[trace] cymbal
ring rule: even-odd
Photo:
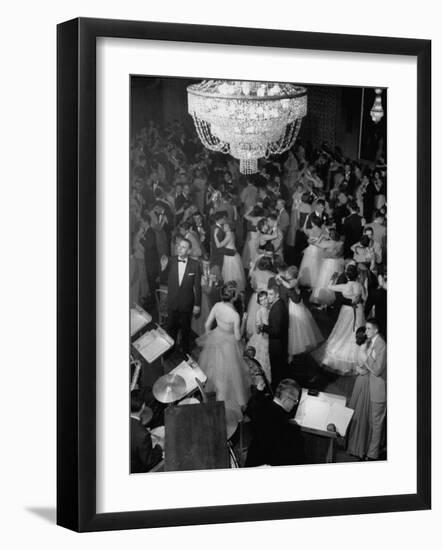
[[[187,391],[186,383],[183,377],[177,374],[169,374],[162,376],[154,383],[152,391],[155,397],[159,402],[166,403],[170,403],[178,400],[185,396]]]

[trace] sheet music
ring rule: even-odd
[[[136,307],[130,309],[130,331],[132,336],[137,332],[143,327],[152,321],[151,315],[138,306],[134,306]]]
[[[354,410],[344,406],[338,403],[333,403],[330,407],[329,417],[328,415],[327,423],[331,423],[335,425],[338,433],[342,436],[345,436],[347,429],[354,412]]]
[[[172,338],[163,330],[160,327],[147,332],[133,343],[134,346],[145,359],[150,363],[151,363],[162,355],[166,351],[171,348],[174,342]]]
[[[303,389],[300,403],[295,418],[295,422],[303,427],[324,431],[327,431],[328,424],[334,424],[339,435],[345,436],[350,421],[353,415],[353,410],[345,406],[346,400],[344,396],[329,394],[322,392],[317,396],[308,395],[307,390]]]

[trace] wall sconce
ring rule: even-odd
[[[382,105],[382,98],[381,100],[382,89],[380,88],[376,88],[375,91],[376,96],[374,101],[373,106],[370,112],[372,120],[376,125],[381,120],[384,115],[384,111]]]

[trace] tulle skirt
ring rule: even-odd
[[[289,356],[300,354],[317,347],[324,339],[311,313],[302,301],[298,304],[289,299],[289,328],[288,351]]]
[[[243,359],[239,343],[233,334],[218,327],[197,339],[197,344],[203,347],[199,359],[200,368],[207,374],[206,390],[215,391],[217,400],[225,402],[226,415],[230,419],[234,418],[238,423],[243,419],[242,408],[247,404],[250,394],[250,377],[247,366]]]
[[[313,303],[324,305],[330,305],[334,303],[335,299],[335,292],[329,289],[328,288],[332,275],[336,272],[340,274],[344,271],[344,258],[324,258],[321,264],[318,278],[309,300]]]
[[[303,251],[303,258],[300,265],[299,272],[299,284],[306,287],[313,288],[317,285],[321,264],[323,257],[322,250],[318,247],[314,245],[310,245]]]
[[[236,281],[239,291],[245,291],[246,282],[244,270],[242,262],[240,255],[237,253],[233,256],[229,256],[225,255],[224,257],[222,269],[222,277],[225,282],[232,281]]]
[[[255,347],[256,353],[255,358],[260,364],[266,376],[268,382],[271,383],[271,371],[269,355],[269,344],[268,335],[261,333],[259,334],[255,332],[249,340],[247,345]]]
[[[369,374],[357,376],[348,407],[354,410],[354,413],[349,428],[347,444],[347,452],[352,455],[357,457],[362,458],[366,455],[369,447],[371,435],[370,420],[370,407]]]
[[[363,308],[362,304],[358,304],[355,309],[351,306],[347,305],[342,306],[336,323],[326,342],[318,349],[312,355],[319,364],[342,375],[352,375],[358,362],[358,357],[359,347],[356,343],[355,337],[355,333],[358,328],[363,325],[365,321]]]

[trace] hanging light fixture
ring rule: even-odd
[[[384,111],[382,105],[382,97],[381,99],[382,89],[380,88],[375,88],[375,94],[376,94],[373,106],[370,112],[372,120],[376,124],[381,120],[384,115]]]
[[[302,119],[307,113],[307,89],[293,84],[246,81],[207,80],[197,84],[188,86],[188,112],[193,118],[196,130],[201,141],[205,147],[211,150],[231,155],[239,160],[241,173],[256,173],[258,169],[258,159],[267,157],[274,154],[280,154],[289,149],[295,141],[300,128]]]

